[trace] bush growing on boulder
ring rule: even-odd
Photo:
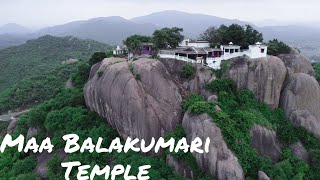
[[[103,71],[98,71],[97,74],[99,78],[103,75]]]
[[[181,75],[183,78],[189,78],[194,76],[195,75],[195,71],[196,71],[194,67],[190,64],[186,64],[182,66]]]
[[[282,156],[277,164],[272,164],[271,159],[267,157],[261,157],[251,145],[250,134],[250,130],[254,125],[258,124],[275,130],[284,148],[299,140],[304,141],[308,148],[318,148],[319,142],[316,138],[312,137],[306,132],[295,129],[286,118],[283,111],[280,109],[273,110],[265,104],[261,103],[254,97],[253,93],[247,90],[237,91],[235,84],[231,79],[218,79],[207,85],[208,89],[218,92],[218,105],[224,110],[220,112],[215,111],[214,106],[209,102],[204,101],[203,98],[196,95],[192,95],[183,102],[183,108],[194,114],[206,113],[212,117],[214,123],[221,129],[224,139],[228,146],[236,155],[240,162],[247,179],[257,179],[257,172],[263,170],[272,179],[320,179],[316,173],[319,168],[315,165],[310,166],[305,162],[294,157],[292,153],[287,150],[282,151]],[[319,155],[314,157],[320,160]]]
[[[313,68],[315,72],[315,78],[318,80],[316,81],[320,81],[320,64],[318,63],[314,63],[313,66]]]
[[[276,39],[269,41],[268,46],[268,54],[271,55],[276,56],[280,54],[289,54],[290,52],[290,47],[283,42]]]
[[[237,87],[234,81],[230,79],[218,79],[214,81],[213,81],[206,85],[206,89],[211,90],[211,91],[219,93],[223,91],[226,92],[235,92],[237,88]]]
[[[91,66],[97,63],[102,61],[104,59],[108,57],[106,53],[104,52],[97,52],[93,54],[93,55],[89,60],[89,65]]]

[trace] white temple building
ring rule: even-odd
[[[236,57],[247,56],[252,59],[257,58],[267,57],[267,46],[263,45],[258,42],[254,45],[250,45],[248,50],[241,50],[239,45],[235,45],[231,42],[227,45],[221,45],[220,48],[210,48],[210,43],[206,41],[192,41],[187,39],[182,41],[176,49],[164,49],[159,51],[158,55],[162,58],[168,58],[185,61],[192,63],[200,63],[204,65],[208,66],[214,69],[220,69],[221,63],[224,60],[228,60]]]
[[[127,48],[125,46],[121,48],[120,46],[117,46],[115,50],[113,50],[113,55],[122,55],[127,53]]]

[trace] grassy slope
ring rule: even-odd
[[[0,74],[0,92],[13,85],[20,81],[23,78],[45,73],[51,70],[60,65],[62,61],[67,60],[71,58],[82,59],[89,59],[94,52],[99,51],[105,51],[110,49],[110,46],[105,44],[90,40],[81,40],[77,38],[71,37],[62,37],[44,36],[37,39],[28,41],[27,43],[22,45],[1,50],[0,51],[0,65],[1,69]]]

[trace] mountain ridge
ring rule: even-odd
[[[223,24],[227,25],[234,24],[244,25],[249,24],[264,34],[265,41],[275,38],[282,40],[290,45],[307,51],[303,54],[310,56],[317,54],[315,50],[309,50],[309,46],[316,49],[320,46],[320,30],[316,27],[312,28],[299,25],[273,26],[268,26],[262,27],[256,26],[252,23],[235,19],[228,19],[210,15],[196,14],[173,10],[168,10],[128,19],[119,16],[101,17],[93,18],[86,20],[75,21],[59,25],[43,28],[31,34],[27,34],[22,37],[18,38],[12,35],[8,37],[0,37],[0,48],[4,48],[9,46],[22,44],[26,39],[30,39],[42,36],[47,34],[60,37],[67,36],[73,36],[85,39],[91,39],[112,45],[117,45],[122,44],[123,40],[127,37],[134,34],[145,35],[151,35],[157,29],[165,27],[171,27],[175,26],[183,28],[184,30],[183,34],[188,38],[195,39],[210,26],[219,26]]]

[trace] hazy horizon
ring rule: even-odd
[[[84,20],[99,17],[120,16],[127,19],[142,16],[161,11],[172,10],[181,11],[189,13],[205,14],[224,18],[241,20],[251,22],[261,26],[266,25],[312,24],[320,21],[320,13],[318,13],[319,2],[315,0],[311,0],[307,3],[296,0],[283,0],[280,2],[276,0],[262,0],[258,2],[253,0],[230,0],[226,2],[220,2],[216,0],[200,0],[196,1],[187,0],[183,0],[179,2],[172,2],[168,0],[158,1],[137,0],[134,2],[127,0],[120,0],[116,2],[109,0],[93,0],[89,1],[85,0],[2,0],[0,3],[0,25],[4,25],[10,23],[14,23],[35,29],[50,26],[68,23],[73,21]]]

